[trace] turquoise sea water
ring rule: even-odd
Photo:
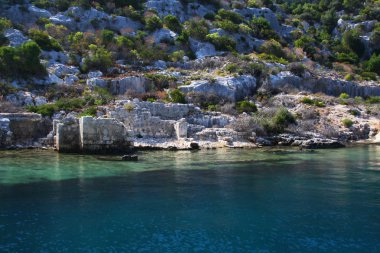
[[[368,146],[334,150],[326,150],[311,152],[248,150],[221,150],[190,152],[140,152],[140,162],[105,161],[103,157],[59,154],[47,151],[34,151],[0,152],[0,252],[219,252],[380,252],[380,146]]]

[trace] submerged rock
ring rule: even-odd
[[[122,156],[122,161],[138,161],[138,156],[136,155],[126,155]]]

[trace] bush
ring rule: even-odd
[[[145,74],[145,76],[153,81],[155,87],[159,90],[167,89],[168,88],[177,81],[177,78],[176,78],[172,76],[161,74]]]
[[[58,109],[56,105],[54,104],[43,104],[45,105],[35,106],[29,106],[27,107],[27,111],[40,114],[43,116],[47,116],[49,117],[53,116],[53,115]]]
[[[372,96],[366,99],[366,101],[367,103],[374,104],[380,103],[380,96]]]
[[[320,107],[325,107],[325,103],[323,101],[316,99],[312,99],[308,97],[305,97],[301,99],[300,102],[306,104],[315,106]]]
[[[3,31],[12,27],[12,25],[11,21],[5,18],[0,18],[0,33],[4,32]]]
[[[102,72],[106,72],[108,68],[112,67],[113,63],[112,58],[112,54],[103,47],[98,47],[95,45],[90,45],[90,50],[89,54],[84,60],[83,70],[87,72],[87,71],[92,70],[101,70]]]
[[[60,98],[60,99],[56,101],[55,105],[58,110],[72,111],[83,108],[85,106],[86,102],[84,99],[78,98]]]
[[[365,67],[367,71],[372,72],[374,72],[380,75],[380,54],[373,54],[369,60],[365,63]]]
[[[80,116],[90,116],[95,117],[97,114],[97,108],[96,106],[93,106],[86,108],[83,112],[78,115]]]
[[[370,72],[363,72],[359,75],[361,76],[363,80],[372,81],[370,80],[375,81],[377,80],[377,76],[376,73]]]
[[[244,113],[242,112],[249,113],[255,112],[257,111],[257,107],[254,103],[247,101],[241,101],[236,103],[236,108],[239,113]]]
[[[186,102],[185,96],[183,92],[182,92],[178,89],[174,89],[176,90],[173,90],[169,92],[169,96],[172,102],[174,103],[178,103],[185,104]]]
[[[268,54],[273,55],[279,58],[286,58],[286,55],[284,51],[283,52],[283,48],[279,42],[273,39],[272,39],[264,42],[260,47],[260,52]]]
[[[351,97],[346,93],[341,93],[339,97],[341,99],[348,99]]]
[[[158,29],[162,28],[162,22],[160,18],[156,15],[152,15],[154,16],[147,17],[145,21],[146,22],[146,26],[145,27],[147,30],[152,32]]]
[[[362,41],[361,42],[360,34],[358,30],[349,30],[343,34],[342,41],[342,45],[347,48],[351,50],[353,52],[359,57],[362,57],[365,51],[365,47]]]
[[[220,18],[225,19],[232,22],[236,24],[239,24],[243,22],[244,20],[244,18],[239,14],[235,12],[228,10],[223,9],[219,9],[217,14]]]
[[[236,46],[236,42],[231,38],[227,36],[221,36],[217,33],[213,33],[206,36],[206,39],[213,44],[217,50],[228,51],[234,51]]]
[[[349,119],[346,118],[342,120],[342,124],[347,128],[349,128],[353,125],[353,121]]]
[[[209,27],[207,23],[204,19],[199,20],[193,19],[192,19],[185,23],[187,35],[192,37],[198,40],[204,41],[209,31]]]
[[[260,18],[255,18],[252,20],[250,25],[255,37],[257,37],[261,39],[272,39],[270,38],[276,39],[279,37],[278,36],[275,31],[271,28],[270,23],[264,18],[262,17],[258,17]]]
[[[298,77],[302,77],[305,74],[306,68],[302,63],[292,63],[288,65],[288,67],[289,71],[295,75],[300,76]]]
[[[47,73],[45,68],[40,62],[39,56],[41,52],[39,46],[34,42],[29,41],[17,48],[13,47],[0,47],[0,74],[4,77],[19,77],[17,78],[39,77],[43,76]]]
[[[181,33],[182,29],[182,26],[177,17],[173,15],[166,15],[163,20],[164,26],[173,31],[177,33]]]
[[[48,33],[37,29],[31,29],[30,28],[29,33],[30,38],[36,42],[42,50],[51,51],[62,51],[63,49],[55,39],[49,37]]]
[[[234,32],[238,32],[240,26],[234,23],[229,20],[220,20],[222,21],[218,21],[214,22],[215,26],[216,26],[226,31],[234,33]]]

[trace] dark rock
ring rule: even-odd
[[[126,155],[122,156],[122,161],[138,161],[138,156],[136,155]]]
[[[199,144],[195,142],[191,142],[193,143],[190,143],[190,148],[193,150],[199,150],[200,148]]]
[[[169,146],[167,149],[167,150],[172,151],[176,151],[179,149],[177,147],[173,146]]]

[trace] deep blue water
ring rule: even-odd
[[[225,150],[190,152],[152,152],[140,153],[141,162],[136,163],[105,161],[93,156],[61,155],[50,152],[0,152],[0,252],[318,252],[380,252],[380,145],[342,149],[311,152],[269,152],[253,150]]]

